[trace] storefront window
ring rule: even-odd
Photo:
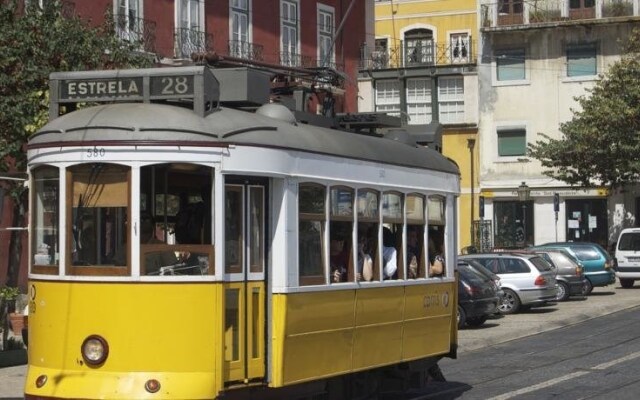
[[[527,201],[523,202],[517,201],[496,201],[494,204],[494,219],[495,223],[494,238],[494,247],[499,248],[522,248],[533,242],[533,201]]]

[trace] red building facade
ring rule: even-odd
[[[192,55],[197,54],[222,60],[222,65],[253,65],[274,72],[273,86],[280,89],[277,93],[285,95],[295,89],[311,93],[301,111],[321,113],[323,100],[329,92],[334,100],[332,112],[357,113],[357,75],[361,50],[367,41],[373,42],[373,16],[374,0],[123,0],[63,0],[63,16],[77,16],[95,27],[107,23],[121,39],[135,43],[141,52],[147,54],[160,66],[174,66],[194,64]],[[10,236],[14,228],[10,197],[1,195],[4,199],[3,215],[0,221],[0,284],[7,280]],[[22,264],[18,278],[20,287],[27,284],[27,248],[26,231],[21,231],[24,236]]]

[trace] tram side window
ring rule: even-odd
[[[32,272],[43,274],[58,274],[59,234],[59,169],[51,166],[42,166],[35,169],[32,174],[33,178],[32,189],[32,204],[31,217],[32,241],[31,245],[32,257]]]
[[[383,227],[383,249],[383,279],[404,279],[403,248],[402,242],[403,222],[403,198],[401,193],[395,192],[385,192],[383,195],[382,207]]]
[[[408,279],[413,279],[425,276],[424,237],[425,216],[424,207],[425,204],[423,195],[411,194],[407,196],[406,216],[407,226],[406,254],[407,274]]]
[[[357,235],[357,241],[358,245],[357,254],[357,266],[356,279],[364,281],[372,281],[380,279],[380,257],[378,257],[379,208],[379,192],[369,189],[359,189],[357,195],[358,230]]]
[[[122,255],[128,253],[127,228],[128,224],[130,167],[104,163],[90,163],[70,167],[67,171],[71,197],[68,212],[71,222],[68,242],[69,252],[69,274],[125,275],[129,273],[126,260]]]
[[[299,244],[298,251],[299,285],[316,285],[325,283],[323,243],[324,234],[325,216],[326,190],[324,186],[311,183],[303,183],[299,185],[298,201],[299,217]]]
[[[154,276],[173,275],[206,275],[214,273],[213,250],[211,231],[211,192],[213,181],[213,169],[209,167],[183,163],[168,163],[141,167],[140,178],[140,265],[141,274]]]
[[[332,187],[330,199],[331,208],[330,221],[330,255],[329,259],[330,263],[330,277],[332,283],[354,281],[354,270],[352,240],[353,224],[353,211],[354,193],[353,189],[345,187]]]
[[[431,195],[428,199],[428,242],[429,276],[444,276],[446,272],[444,256],[445,252],[445,228],[446,224],[445,217],[445,207],[446,205],[444,196]]]

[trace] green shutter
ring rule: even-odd
[[[506,130],[498,132],[498,152],[499,156],[524,156],[526,153],[526,131],[522,129],[518,129],[516,130]]]

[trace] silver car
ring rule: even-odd
[[[498,310],[503,314],[510,314],[518,312],[522,308],[545,305],[550,302],[554,302],[557,296],[556,273],[552,266],[538,254],[518,253],[491,253],[462,255],[457,258],[461,260],[475,260],[491,272],[497,274],[501,279],[501,287],[505,293]]]

